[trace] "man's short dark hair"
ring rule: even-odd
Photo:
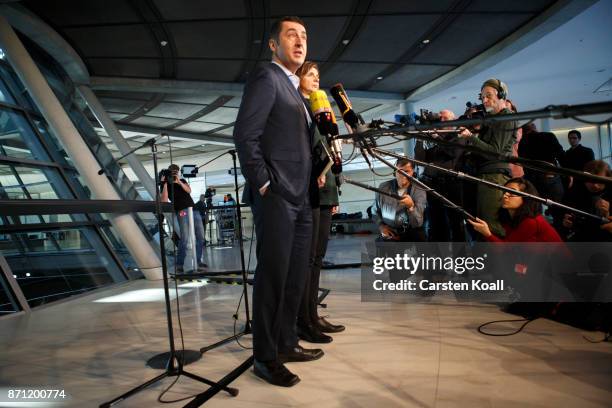
[[[179,166],[175,164],[172,164],[167,168],[171,171],[178,171],[180,170]]]
[[[399,158],[396,162],[395,166],[399,168],[400,168],[408,164],[410,164],[413,169],[415,168],[414,162],[411,160],[407,158]]]
[[[274,39],[278,44],[280,34],[282,27],[283,22],[295,22],[300,24],[306,28],[306,26],[302,19],[296,16],[285,16],[273,22],[270,28],[270,39]]]
[[[580,141],[581,139],[581,133],[577,130],[573,129],[575,130],[570,130],[568,133],[568,137],[572,135],[573,134],[575,134]]]

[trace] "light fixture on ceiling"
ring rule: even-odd
[[[430,40],[428,39],[424,39],[423,41],[422,39],[422,44],[429,44],[430,42]]]
[[[376,80],[382,80],[383,78],[383,76],[380,76],[376,77]]]
[[[160,42],[161,46],[165,46],[169,43],[167,41],[163,40]]]
[[[348,39],[344,39],[343,41],[342,39],[342,44],[346,46],[347,45],[349,44],[350,40]]]

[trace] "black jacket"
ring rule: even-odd
[[[271,190],[293,204],[301,204],[305,199],[308,189],[312,163],[311,150],[312,127],[308,127],[303,100],[283,70],[275,64],[270,63],[257,68],[249,77],[245,87],[240,108],[234,129],[234,137],[237,151],[243,173],[247,181],[244,195],[245,201],[250,202],[248,194],[259,194],[258,190],[269,180]]]
[[[592,149],[579,145],[574,148],[571,148],[566,151],[562,163],[563,167],[581,171],[584,169],[585,164],[593,160],[594,160],[594,153]]]

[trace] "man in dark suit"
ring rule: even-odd
[[[568,140],[570,147],[566,152],[561,164],[563,167],[581,171],[583,171],[585,164],[595,159],[593,150],[581,145],[581,133],[577,130],[572,130],[568,132]]]
[[[291,361],[308,361],[320,358],[324,353],[319,349],[305,349],[299,346],[296,331],[296,318],[307,271],[312,229],[312,218],[308,192],[312,161],[311,153],[312,121],[309,111],[297,90],[300,81],[294,73],[304,62],[307,50],[306,25],[297,17],[284,17],[271,26],[269,46],[273,54],[272,62],[256,69],[250,76],[246,84],[234,131],[235,142],[243,173],[247,181],[243,198],[251,205],[257,236],[257,265],[253,290],[253,345],[255,374],[273,385],[292,386],[300,380],[282,364]]]

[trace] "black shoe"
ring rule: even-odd
[[[208,265],[206,263],[202,262],[200,262],[199,264],[198,262],[198,267],[201,268],[208,268]]]
[[[324,334],[317,328],[311,325],[312,326],[297,326],[297,334],[299,338],[310,343],[321,343],[319,344],[329,343],[333,341],[332,337]]]
[[[290,362],[303,362],[316,360],[321,358],[324,354],[323,350],[319,349],[306,349],[298,345],[289,350],[282,352],[278,352],[278,357],[279,361],[283,363]]]
[[[321,317],[320,317],[317,322],[316,326],[321,332],[326,333],[336,333],[341,332],[345,330],[345,326],[343,325],[335,325],[328,322],[325,318]]]
[[[261,362],[257,360],[254,360],[254,374],[269,383],[274,385],[286,387],[290,387],[298,383],[300,379],[298,376],[292,373],[281,363],[277,361],[265,362]]]

